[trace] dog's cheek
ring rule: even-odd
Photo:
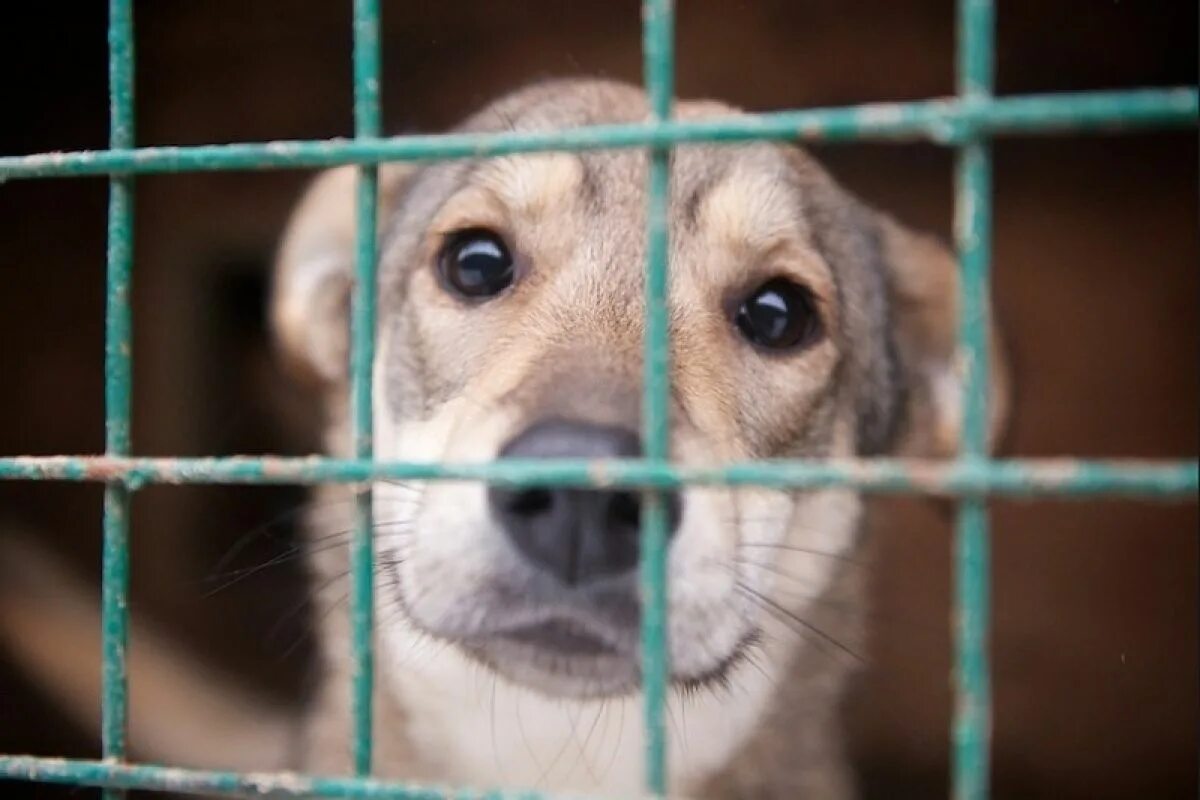
[[[691,487],[683,493],[683,513],[679,529],[669,554],[670,612],[670,634],[674,669],[681,674],[699,674],[711,669],[734,648],[745,635],[744,616],[737,611],[736,524],[736,506],[727,487]]]
[[[772,594],[781,605],[796,610],[807,607],[811,600],[824,592],[838,572],[847,567],[846,557],[851,551],[858,536],[862,507],[861,496],[843,489],[826,489],[799,493],[794,513],[794,521],[779,547],[761,553],[760,557],[771,557],[771,571],[774,585]]]
[[[423,419],[436,415],[443,404],[464,394],[467,385],[480,364],[487,363],[485,345],[488,339],[483,319],[477,312],[448,297],[439,286],[429,270],[417,269],[408,276],[403,293],[388,310],[384,328],[384,339],[387,351],[383,364],[385,371],[385,386],[392,399],[391,412],[402,419]]]
[[[682,513],[678,530],[670,552],[672,576],[684,580],[692,579],[697,571],[710,569],[715,565],[729,564],[736,551],[736,519],[738,511],[730,490],[723,487],[691,487],[682,491]]]
[[[386,416],[393,426],[407,421],[424,419],[430,413],[424,354],[420,348],[415,321],[407,312],[407,304],[401,308],[389,313],[383,325],[376,352],[375,371],[377,429],[382,417]],[[384,403],[377,402],[382,398]]]

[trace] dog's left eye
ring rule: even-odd
[[[487,298],[498,294],[513,283],[515,275],[513,260],[501,237],[490,231],[482,229],[471,229],[454,233],[448,238],[439,255],[439,269],[446,284],[456,292],[468,298]]]
[[[802,347],[815,342],[822,330],[814,299],[808,289],[784,278],[773,278],[760,286],[744,299],[736,313],[734,323],[745,338],[755,345],[776,350]]]

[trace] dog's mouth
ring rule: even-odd
[[[584,622],[576,617],[552,617],[535,622],[508,627],[484,634],[446,637],[469,656],[510,681],[550,696],[582,698],[600,698],[633,694],[641,688],[642,668],[639,627],[635,624],[627,629],[617,629],[601,623]],[[670,682],[677,689],[688,693],[726,685],[730,675],[760,643],[760,632],[752,630],[745,634],[731,651],[695,673],[671,675]]]
[[[604,656],[620,656],[620,651],[612,642],[594,631],[570,621],[553,619],[542,623],[521,626],[501,634],[498,638],[505,639],[517,644],[541,650],[566,657],[582,658]]]
[[[488,631],[453,637],[455,643],[468,655],[510,681],[551,696],[596,698],[632,693],[641,681],[636,628],[630,631],[592,620],[580,619],[578,615],[539,615],[537,620],[499,626]]]

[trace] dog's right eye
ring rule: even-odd
[[[742,302],[734,317],[734,323],[746,340],[760,347],[772,350],[790,350],[808,345],[820,337],[821,327],[813,296],[808,289],[784,278],[774,278],[761,285]]]
[[[445,284],[455,292],[467,298],[480,299],[497,295],[513,283],[515,275],[514,262],[502,238],[493,232],[483,229],[470,229],[457,232],[448,237],[439,255],[438,267]]]

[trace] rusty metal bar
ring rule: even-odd
[[[478,480],[511,486],[554,485],[581,487],[599,485],[671,489],[692,484],[719,485],[755,485],[784,488],[816,488],[843,486],[869,492],[941,495],[986,494],[1025,497],[1094,497],[1108,495],[1194,501],[1200,484],[1200,463],[1193,461],[1018,459],[973,462],[891,459],[770,460],[700,468],[636,460],[506,460],[489,463],[382,462],[308,457],[135,458],[95,456],[28,456],[0,458],[0,480],[122,481],[136,488],[148,484],[282,484],[355,483],[376,480]]]
[[[953,796],[959,800],[986,800],[989,793],[991,722],[990,663],[988,649],[990,613],[990,541],[986,497],[967,494],[957,508],[954,575],[955,597],[952,625],[955,648],[955,709],[953,725]],[[960,147],[956,167],[955,228],[959,265],[959,362],[963,371],[961,459],[966,463],[982,462],[988,455],[989,310],[991,242],[991,143],[976,132]],[[995,24],[992,0],[958,0],[958,58],[957,71],[959,98],[965,107],[984,107],[992,101]]]
[[[402,136],[369,141],[342,140],[292,141],[49,153],[0,157],[0,181],[14,179],[201,171],[299,169],[390,161],[426,161],[482,157],[524,152],[567,151],[677,145],[693,142],[733,143],[758,140],[845,142],[870,140],[925,141],[953,144],[979,136],[1059,134],[1195,127],[1200,111],[1200,94],[1193,86],[1156,89],[1010,96],[975,104],[949,99],[753,114],[717,120],[594,126],[560,131]]]
[[[356,236],[355,275],[352,306],[352,340],[350,372],[352,450],[357,460],[373,459],[373,371],[376,329],[376,289],[378,173],[377,165],[360,166],[356,196]],[[373,742],[374,631],[374,600],[373,501],[370,487],[355,495],[355,517],[350,548],[351,591],[350,610],[352,659],[352,757],[356,775],[368,775],[371,771]],[[380,17],[379,0],[354,0],[353,37],[355,141],[373,142],[381,133],[380,80],[381,59],[379,35]]]
[[[132,318],[131,303],[134,226],[134,178],[123,174],[110,177],[107,236],[104,370],[105,390],[105,455],[112,457],[127,456],[131,451],[132,371]],[[115,764],[127,756],[127,673],[130,507],[130,488],[126,482],[112,481],[104,488],[103,517],[101,625],[102,671],[102,752],[105,760]],[[110,0],[108,28],[110,119],[110,146],[115,149],[128,149],[134,146],[134,30],[132,0]],[[125,793],[106,789],[105,800],[119,800]]]

